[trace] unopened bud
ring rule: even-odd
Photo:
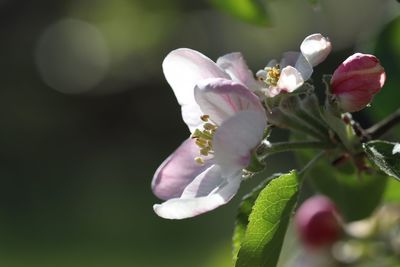
[[[332,49],[331,44],[328,38],[321,35],[322,34],[316,33],[318,34],[313,34],[306,37],[303,41],[300,47],[300,49],[302,53],[307,60],[313,67],[319,64],[323,61],[324,61],[331,51]]]
[[[326,197],[322,196],[314,196],[304,202],[297,211],[295,218],[295,224],[301,240],[307,247],[317,248],[333,244],[340,236],[341,232],[342,232],[338,214],[334,203]]]
[[[331,86],[332,94],[336,96],[339,106],[343,111],[350,112],[356,112],[366,107],[371,102],[374,95],[380,91],[384,84],[386,77],[384,69],[380,64],[379,60],[375,56],[366,54],[356,53],[345,60],[335,71],[331,80]]]

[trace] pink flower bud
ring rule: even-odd
[[[339,221],[339,217],[334,203],[326,197],[319,195],[310,198],[303,203],[297,211],[295,218],[295,225],[299,234],[300,238],[305,245],[312,248],[317,248],[331,244],[340,238],[341,228]]]
[[[345,60],[335,71],[332,77],[331,82],[332,93],[337,97],[339,105],[343,111],[350,112],[358,111],[366,107],[371,101],[374,95],[380,91],[384,84],[386,77],[384,69],[380,64],[379,60],[375,56],[366,54],[356,53]]]

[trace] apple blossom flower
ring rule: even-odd
[[[329,39],[318,33],[310,35],[305,38],[300,46],[301,52],[287,52],[283,54],[283,57],[279,64],[275,59],[271,60],[264,69],[257,72],[256,76],[260,81],[264,82],[264,87],[260,90],[268,97],[273,97],[283,92],[290,93],[296,90],[306,81],[311,77],[314,67],[322,62],[328,55],[331,51],[331,44]]]
[[[301,239],[305,245],[313,248],[317,248],[332,244],[334,242],[339,238],[342,231],[339,221],[339,216],[335,205],[331,200],[326,197],[321,195],[317,195],[306,200],[297,211],[295,217],[295,224]]]
[[[242,170],[248,166],[253,149],[261,142],[266,124],[266,116],[265,111],[259,99],[250,89],[256,82],[239,52],[224,56],[215,63],[207,57],[196,51],[188,49],[178,49],[171,52],[165,59],[163,63],[163,71],[168,82],[172,88],[179,103],[182,107],[182,118],[189,128],[191,134],[161,165],[157,170],[152,181],[153,194],[166,201],[161,204],[154,205],[154,211],[161,217],[171,219],[181,219],[195,216],[214,209],[228,202],[236,193],[242,180]]]
[[[379,60],[375,56],[367,54],[356,53],[345,60],[334,72],[331,81],[331,91],[338,101],[339,107],[346,112],[356,112],[366,107],[371,102],[374,95],[380,91],[384,84],[386,77],[384,69],[380,64]]]

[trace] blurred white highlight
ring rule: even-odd
[[[52,88],[60,92],[70,94],[77,94],[87,92],[95,88],[103,79],[106,75],[109,68],[110,61],[108,48],[102,33],[94,26],[86,22],[75,19],[68,18],[61,20],[54,24],[49,26],[40,37],[38,41],[35,53],[36,64],[43,81]]]

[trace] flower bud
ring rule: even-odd
[[[339,222],[339,217],[334,203],[326,197],[319,195],[310,198],[303,203],[297,211],[295,218],[295,225],[299,234],[300,238],[305,245],[312,248],[317,248],[332,244],[340,237],[341,232],[341,226]]]
[[[356,112],[366,107],[371,101],[374,95],[380,91],[384,84],[386,77],[384,69],[380,64],[379,60],[375,56],[366,54],[356,53],[345,60],[335,71],[331,80],[331,86],[332,94],[336,96],[338,101],[339,107],[346,112]]]
[[[325,37],[318,33],[307,36],[305,39],[304,39],[300,47],[300,49],[303,55],[307,60],[313,67],[319,64],[324,61],[331,51],[332,49],[331,43],[327,37]]]

